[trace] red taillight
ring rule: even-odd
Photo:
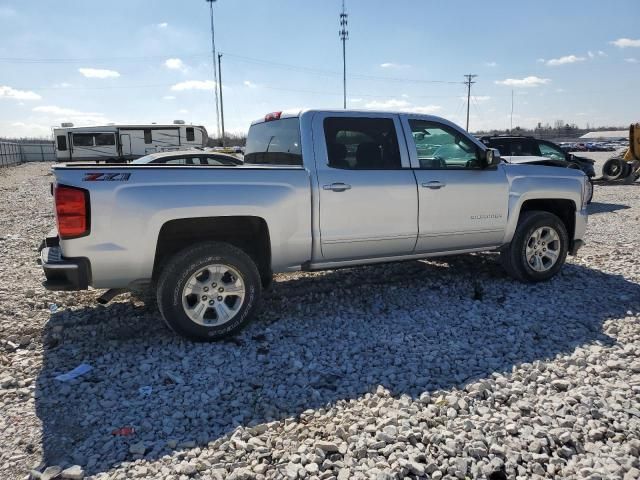
[[[86,235],[89,230],[89,211],[88,192],[83,189],[61,185],[55,186],[55,198],[56,214],[58,226],[58,232],[61,239],[67,239],[74,238]]]
[[[278,120],[281,118],[282,112],[280,111],[278,112],[274,112],[270,113],[265,116],[265,122],[276,120]]]

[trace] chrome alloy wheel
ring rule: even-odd
[[[222,264],[211,264],[199,270],[191,276],[184,286],[182,294],[182,302],[184,311],[191,320],[197,324],[205,327],[218,326],[226,323],[233,319],[240,310],[245,298],[245,283],[239,272],[232,267]]]
[[[527,262],[532,269],[538,272],[543,272],[547,271],[553,267],[557,261],[559,257],[561,249],[561,243],[558,233],[551,227],[545,226],[535,229],[527,241],[525,254]]]

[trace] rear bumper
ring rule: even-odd
[[[42,284],[49,290],[87,290],[90,280],[90,266],[89,261],[85,258],[67,258],[63,257],[61,249],[58,244],[57,234],[54,238],[51,232],[43,242],[40,254],[40,261],[47,280]]]

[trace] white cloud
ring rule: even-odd
[[[184,71],[187,68],[183,61],[179,58],[169,58],[164,62],[164,66],[169,69],[174,70],[180,70]]]
[[[176,98],[175,96],[171,95],[170,95],[163,96],[163,99],[166,100],[175,100]]]
[[[257,84],[254,83],[248,80],[245,80],[243,83],[245,86],[252,89],[257,88]]]
[[[539,58],[535,61],[538,63],[545,63],[546,60],[543,58]]]
[[[535,76],[529,76],[521,79],[514,79],[510,78],[503,80],[499,81],[495,81],[496,84],[501,85],[513,87],[517,88],[522,87],[524,88],[537,87],[541,85],[550,84],[551,80],[546,78],[542,78]]]
[[[69,108],[66,108],[53,105],[36,106],[32,109],[34,112],[43,114],[57,122],[70,121],[77,124],[105,124],[111,122],[102,113],[94,112],[85,112]]]
[[[407,64],[400,64],[391,62],[381,63],[380,66],[382,68],[388,68],[392,69],[407,68],[411,66]]]
[[[178,113],[182,114],[186,114],[189,113],[189,110],[187,109],[182,109],[178,110]]]
[[[0,123],[0,128],[3,132],[3,136],[11,138],[34,137],[45,137],[49,138],[51,134],[51,128],[47,125],[36,123],[13,122],[11,123]]]
[[[580,57],[572,55],[565,56],[548,60],[545,65],[552,66],[557,66],[581,62],[586,60],[585,57]]]
[[[363,99],[361,98],[350,98],[347,100],[351,103],[359,103],[363,102]]]
[[[619,48],[638,47],[640,47],[640,39],[639,39],[620,38],[616,40],[611,42],[609,42]]]
[[[62,83],[57,83],[52,86],[54,88],[67,88],[72,87],[72,84],[67,82],[60,82]]]
[[[204,81],[198,80],[191,80],[174,84],[176,85],[171,86],[171,90],[175,91],[196,90],[213,90],[217,87],[216,82],[209,80]]]
[[[97,78],[101,79],[110,78],[116,78],[120,76],[119,72],[112,70],[105,69],[83,68],[79,68],[78,71],[84,76],[88,78]]]
[[[490,62],[485,62],[484,65],[488,67],[496,67],[498,64],[494,61],[488,61]]]
[[[492,98],[489,96],[477,96],[471,95],[472,103],[474,102],[479,103],[483,103],[488,101]],[[466,103],[467,99],[467,98],[468,97],[464,96],[459,97]]]
[[[380,101],[376,100],[369,102],[364,105],[365,108],[375,110],[386,110],[410,112],[424,114],[432,114],[440,110],[443,107],[436,105],[416,106],[405,100],[391,99],[384,101]]]
[[[634,64],[638,63],[638,60],[635,58],[625,58],[624,61],[628,63],[632,63]]]
[[[597,52],[598,56],[604,57],[608,55],[604,52],[605,51],[600,50]]]
[[[595,55],[592,51],[588,51],[587,53],[589,58],[594,58],[595,56]]]
[[[0,98],[9,98],[19,100],[40,100],[41,96],[33,91],[19,90],[8,86],[4,86],[0,85]]]
[[[168,27],[168,23],[166,22],[161,22],[163,23],[158,23],[156,26],[159,28],[163,29]]]

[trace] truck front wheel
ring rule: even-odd
[[[246,253],[230,244],[218,242],[203,242],[179,252],[170,259],[160,275],[157,286],[157,298],[159,310],[168,326],[177,333],[197,341],[213,341],[235,334],[249,323],[256,309],[261,293],[261,281],[256,265]]]
[[[519,281],[528,282],[538,282],[550,279],[559,271],[565,261],[568,249],[568,234],[564,223],[554,214],[544,211],[527,211],[521,215],[512,241],[508,247],[501,252],[501,262],[508,274]]]

